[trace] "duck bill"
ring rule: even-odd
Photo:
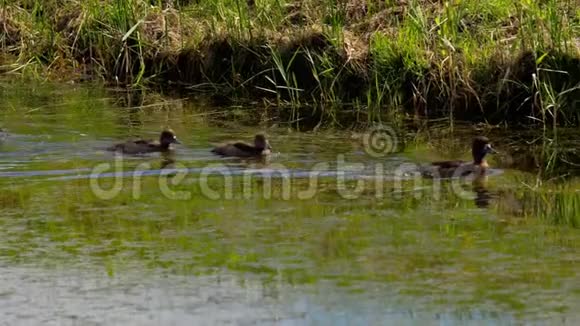
[[[173,138],[172,143],[177,144],[181,144],[181,143],[177,138]]]

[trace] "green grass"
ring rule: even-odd
[[[288,1],[278,0],[145,1],[141,0],[73,1],[3,0],[0,10],[3,25],[2,70],[39,78],[96,79],[123,86],[159,86],[207,91],[237,101],[256,97],[267,98],[270,104],[282,107],[325,107],[329,117],[336,117],[336,110],[345,105],[367,112],[366,118],[375,119],[378,112],[397,110],[416,115],[441,116],[491,122],[562,124],[578,125],[580,115],[576,102],[580,96],[576,88],[580,81],[577,36],[580,30],[580,7],[572,1],[455,0],[442,2],[412,0],[402,6],[399,1],[323,0]]]

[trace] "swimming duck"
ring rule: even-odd
[[[271,154],[272,149],[269,143],[264,134],[257,134],[254,139],[254,145],[251,145],[244,142],[232,142],[220,145],[212,149],[213,153],[224,156],[249,157],[256,157],[265,156]]]
[[[170,150],[170,144],[180,144],[172,130],[166,129],[161,132],[159,139],[159,141],[149,140],[142,140],[128,141],[124,143],[115,144],[107,150],[129,154],[138,154],[156,152],[166,152]]]
[[[445,161],[433,162],[430,166],[426,167],[421,171],[424,177],[435,178],[441,178],[462,177],[472,175],[479,177],[485,175],[486,170],[489,166],[484,157],[489,153],[497,153],[492,147],[488,138],[483,136],[478,136],[473,139],[472,148],[472,152],[473,162],[467,162],[459,160],[453,161]]]

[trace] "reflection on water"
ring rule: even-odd
[[[0,273],[1,277],[0,312],[8,324],[196,324],[200,323],[273,324],[510,324],[528,320],[577,325],[579,321],[580,283],[577,273],[580,260],[580,196],[577,179],[537,188],[534,175],[507,169],[493,169],[485,180],[426,180],[410,174],[398,180],[401,165],[411,167],[444,157],[461,158],[469,157],[469,136],[406,143],[406,151],[373,156],[366,151],[360,138],[343,131],[298,132],[279,126],[271,126],[266,118],[259,126],[269,134],[276,153],[267,161],[222,158],[209,153],[214,143],[255,135],[256,117],[243,112],[218,113],[185,101],[149,103],[144,95],[122,98],[123,103],[98,89],[16,89],[1,100],[2,127],[10,132],[0,147]],[[164,126],[171,126],[183,143],[172,152],[118,157],[103,148],[128,137],[155,137]],[[435,142],[449,142],[448,151],[432,149]]]
[[[512,316],[501,315],[486,310],[466,311],[448,308],[437,313],[403,308],[389,297],[377,297],[371,293],[379,289],[393,295],[390,291],[377,284],[356,296],[343,289],[336,289],[326,282],[319,282],[317,292],[307,287],[298,287],[275,281],[267,283],[258,282],[249,277],[242,281],[232,275],[187,276],[177,275],[170,278],[154,276],[144,278],[131,274],[110,278],[95,277],[93,273],[85,271],[84,277],[66,270],[58,269],[42,273],[28,268],[0,268],[2,282],[7,285],[0,301],[4,305],[3,321],[10,325],[25,322],[39,322],[51,324],[114,324],[147,325],[239,324],[244,325],[262,324],[291,325],[314,324],[332,325],[407,324],[512,324],[516,319]],[[384,308],[383,302],[390,302],[391,308]],[[578,318],[565,321],[574,325]],[[25,302],[28,309],[19,309]]]
[[[492,198],[492,196],[488,189],[486,188],[485,181],[481,180],[474,180],[473,183],[473,190],[475,194],[475,202],[476,206],[480,208],[484,208],[488,207]]]

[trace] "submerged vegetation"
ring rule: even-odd
[[[369,120],[386,110],[395,110],[417,116],[446,116],[491,122],[562,124],[577,125],[580,121],[580,111],[577,106],[580,69],[578,34],[580,30],[580,8],[575,1],[553,0],[540,1],[518,0],[495,0],[491,1],[461,0],[440,1],[418,0],[365,1],[361,0],[221,0],[201,1],[179,0],[86,0],[3,0],[0,12],[2,39],[2,71],[13,74],[25,72],[57,78],[96,79],[124,86],[146,85],[208,92],[223,100],[262,99],[270,105],[317,108],[331,115],[336,113],[334,107],[350,107],[367,112]]]
[[[249,316],[248,323],[288,320],[292,323],[326,320],[330,325],[351,321],[393,321],[401,313],[403,323],[441,322],[464,323],[560,322],[578,319],[580,251],[580,178],[545,180],[511,167],[533,166],[552,147],[562,159],[571,160],[572,156],[558,154],[562,149],[578,148],[578,129],[557,128],[558,138],[551,135],[552,128],[523,132],[483,126],[477,131],[459,122],[421,120],[421,130],[397,129],[398,143],[372,148],[359,131],[323,128],[314,132],[296,132],[281,121],[271,121],[278,108],[217,108],[201,102],[176,99],[167,102],[148,89],[115,92],[89,84],[36,83],[18,78],[0,79],[0,126],[10,132],[0,144],[0,261],[5,289],[0,313],[11,321],[40,324],[46,320],[98,323],[170,323],[166,316],[175,315],[177,322],[194,323],[187,316],[200,316],[200,323],[207,323],[208,306],[239,324],[238,316]],[[500,154],[489,159],[495,173],[482,180],[395,179],[401,166],[443,159],[468,157],[470,139],[475,132],[489,135]],[[210,153],[212,143],[250,136],[258,125],[266,128],[276,152],[266,170],[258,163],[224,159]],[[106,148],[120,139],[157,137],[160,126],[170,125],[183,143],[166,155],[128,156],[118,161]],[[528,157],[531,146],[540,149],[538,156]],[[537,141],[521,146],[523,138],[535,137]],[[296,319],[287,316],[286,309],[296,309]],[[22,70],[45,67],[32,62]],[[254,306],[272,315],[255,315]],[[186,166],[186,174],[177,171]]]

